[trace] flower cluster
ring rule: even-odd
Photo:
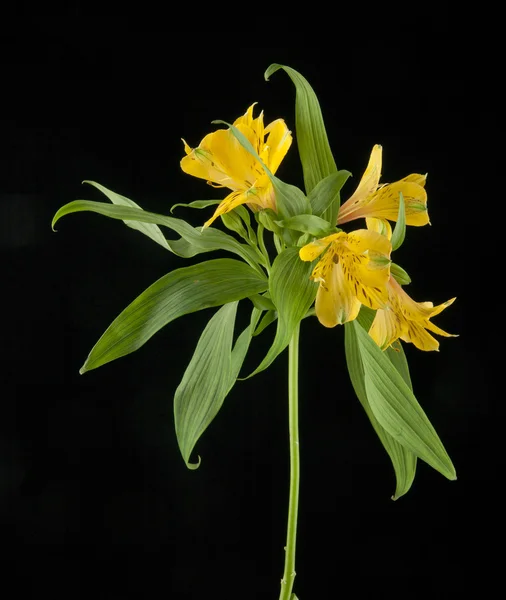
[[[340,226],[360,218],[365,218],[366,228],[346,233],[335,226],[335,232],[314,240],[300,248],[299,254],[302,261],[318,261],[312,272],[311,279],[319,284],[315,304],[316,315],[322,326],[331,327],[355,320],[362,305],[377,311],[369,333],[381,349],[389,348],[397,339],[412,343],[421,350],[437,350],[440,344],[429,332],[445,336],[451,336],[429,320],[451,304],[455,298],[437,306],[430,302],[415,302],[404,290],[391,271],[392,229],[389,221],[398,221],[401,195],[404,200],[405,225],[418,226],[429,224],[427,206],[426,175],[413,173],[394,183],[380,184],[382,165],[382,146],[374,145],[367,167],[355,192],[340,206],[336,225]],[[180,163],[184,172],[207,180],[210,185],[229,188],[233,191],[220,202],[212,217],[203,225],[205,229],[218,217],[245,203],[255,212],[265,209],[277,210],[275,192],[268,171],[275,173],[292,143],[291,133],[282,119],[277,119],[264,128],[263,113],[253,119],[254,104],[233,124],[251,144],[258,157],[253,156],[240,142],[230,129],[220,129],[206,136],[194,150],[184,141],[186,155]]]

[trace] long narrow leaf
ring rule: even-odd
[[[272,301],[276,307],[278,316],[276,335],[272,345],[264,359],[254,372],[248,376],[251,377],[266,369],[288,345],[292,336],[294,329],[306,314],[313,302],[316,294],[317,284],[310,280],[311,268],[311,263],[300,261],[298,248],[288,248],[277,256],[273,263],[269,280],[269,289]]]
[[[302,164],[306,193],[310,193],[313,188],[322,180],[329,175],[338,171],[330,148],[321,110],[317,96],[308,82],[302,75],[292,68],[278,64],[270,64],[264,75],[266,80],[279,69],[283,69],[290,77],[296,88],[296,134],[299,152]],[[319,215],[328,220],[328,215]]]
[[[371,408],[367,396],[364,379],[364,370],[355,331],[350,323],[345,323],[345,350],[348,369],[351,381],[356,394],[381,442],[390,458],[396,475],[396,487],[393,499],[397,499],[408,492],[413,482],[416,470],[416,456],[409,450],[400,444],[380,425]]]
[[[160,329],[178,317],[210,307],[217,306],[266,291],[268,281],[243,262],[231,259],[218,259],[175,270],[160,279],[148,288],[129,305],[111,324],[93,348],[80,372],[83,373],[137,350],[151,338]]]
[[[232,350],[232,341],[237,305],[237,301],[225,305],[212,317],[201,336],[193,356],[176,391],[174,399],[174,409],[176,433],[181,452],[188,467],[194,470],[201,463],[189,463],[190,455],[197,441],[218,413],[226,397],[234,385],[250,344],[253,332],[258,322],[261,311],[253,308],[250,323],[237,339]]]
[[[53,229],[59,219],[68,214],[84,211],[91,211],[108,217],[125,221],[134,221],[164,225],[182,236],[182,240],[167,241],[170,248],[175,254],[187,258],[202,253],[219,250],[224,250],[236,254],[252,265],[258,264],[258,256],[250,247],[240,243],[234,237],[214,228],[208,228],[203,231],[199,231],[183,220],[145,211],[132,207],[110,205],[105,203],[82,200],[76,200],[61,207],[54,216],[52,223]]]
[[[126,225],[141,232],[166,249],[170,250],[169,244],[158,226],[154,224],[138,221],[132,221],[124,220]],[[86,183],[96,188],[107,196],[112,203],[117,205],[138,208],[139,210],[143,210],[138,204],[126,197],[116,193],[93,181],[86,180],[82,183]]]
[[[364,371],[365,390],[372,412],[382,427],[397,441],[446,477],[451,480],[456,479],[455,469],[445,449],[433,427],[408,386],[388,358],[360,325],[355,320],[352,324],[356,334]]]
[[[197,441],[218,413],[230,388],[232,363],[231,358],[232,342],[237,306],[237,301],[223,305],[210,320],[202,333],[192,358],[175,393],[174,400],[174,413],[176,434],[181,453],[188,468],[197,468],[200,463],[190,463],[190,455]]]

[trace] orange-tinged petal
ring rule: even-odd
[[[274,174],[291,146],[292,141],[292,137],[291,133],[283,119],[277,119],[269,124],[265,129],[265,134],[267,134],[267,138],[265,144],[269,149],[267,164],[270,171]]]
[[[429,220],[427,210],[427,193],[423,187],[412,181],[397,181],[397,182],[383,186],[376,192],[367,204],[356,213],[354,218],[361,216],[366,217],[367,216],[397,221],[399,209],[399,193],[402,192],[405,204],[406,224],[414,226],[422,226],[428,224]]]
[[[354,211],[363,204],[367,202],[368,198],[377,190],[381,176],[382,162],[382,146],[377,144],[373,147],[367,167],[356,190],[352,195],[345,203],[341,205],[339,212],[338,223],[345,222],[340,219],[344,218],[350,213]]]
[[[316,315],[320,323],[326,327],[330,328],[335,326],[355,319],[360,309],[360,303],[354,295],[346,281],[340,263],[337,263],[330,269],[327,280],[319,286],[316,298],[315,307]]]

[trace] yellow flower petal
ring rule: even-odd
[[[354,295],[346,281],[340,263],[337,263],[330,269],[327,280],[319,286],[316,298],[315,307],[316,314],[320,323],[326,327],[330,328],[335,326],[355,319],[360,309],[360,303]]]
[[[427,210],[427,193],[423,187],[412,181],[401,181],[383,186],[375,193],[366,206],[364,206],[356,216],[373,217],[397,221],[399,209],[399,192],[403,193],[405,203],[406,225],[421,226],[428,224],[429,220]]]
[[[403,319],[399,317],[398,313],[390,308],[377,310],[374,320],[370,329],[369,334],[372,338],[382,350],[386,349],[394,342],[406,332],[407,328],[407,323]]]
[[[332,234],[323,238],[321,238],[302,247],[299,251],[299,256],[301,260],[310,262],[314,260],[323,253],[323,252],[329,245],[332,242],[342,234],[338,233],[336,234]]]
[[[426,331],[423,326],[416,322],[412,321],[407,321],[408,326],[406,331],[400,336],[403,341],[412,343],[419,349],[425,351],[438,351],[439,347],[439,342]]]
[[[237,127],[240,125],[244,125],[250,127],[253,121],[253,112],[254,108],[257,103],[256,102],[251,105],[243,115],[239,117],[234,121],[233,125]]]
[[[367,251],[372,251],[389,257],[391,252],[391,244],[388,238],[376,232],[365,229],[358,229],[346,235],[346,240],[344,245],[353,252],[360,254]]]
[[[425,187],[427,176],[427,174],[423,175],[419,174],[411,174],[400,180],[401,181],[412,182],[417,184],[421,186],[421,187]]]
[[[378,233],[384,236],[389,240],[391,240],[392,234],[392,229],[388,220],[370,217],[366,218],[367,229]]]
[[[424,325],[427,330],[432,331],[432,332],[445,337],[459,337],[458,334],[451,334],[445,331],[438,327],[430,321],[426,321]]]
[[[203,227],[205,229],[211,225],[217,217],[230,211],[242,204],[248,203],[257,204],[256,196],[247,192],[236,192],[238,191],[230,193],[223,201],[221,201],[212,217],[207,221],[205,223]]]
[[[373,147],[367,167],[356,190],[348,200],[340,206],[338,223],[345,222],[344,218],[368,201],[368,199],[377,189],[381,175],[382,163],[382,146],[377,144]]]
[[[269,124],[265,129],[265,133],[267,136],[265,143],[269,150],[267,162],[267,166],[272,173],[275,174],[280,164],[291,146],[292,141],[292,137],[291,133],[283,119],[277,119]]]
[[[454,337],[453,333],[449,334],[435,325],[429,320],[431,316],[438,314],[454,301],[453,299],[436,307],[430,302],[417,303],[412,299],[392,277],[386,285],[389,293],[387,310],[378,310],[369,333],[379,346],[384,350],[398,338],[414,344],[418,348],[424,351],[438,351],[439,343],[434,337],[430,335],[429,331],[446,337]]]

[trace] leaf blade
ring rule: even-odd
[[[267,368],[288,345],[296,327],[304,317],[315,298],[318,285],[309,279],[312,270],[311,263],[300,260],[298,248],[287,248],[277,256],[273,263],[269,280],[269,291],[278,316],[276,333],[273,343],[261,363],[247,378],[254,376]]]
[[[379,439],[390,458],[396,476],[396,487],[392,499],[396,500],[407,493],[411,487],[416,473],[417,458],[413,453],[398,442],[380,425],[372,410],[366,394],[364,369],[355,332],[350,323],[345,323],[345,353],[351,382],[357,396]]]
[[[365,375],[364,379],[367,396],[374,415],[382,427],[397,441],[446,477],[451,480],[456,479],[455,469],[442,443],[429,420],[410,389],[401,376],[365,330],[357,322],[352,322],[357,337]]]
[[[199,465],[201,460],[196,464],[190,463],[190,456],[198,440],[218,413],[230,388],[232,340],[236,313],[238,302],[231,302],[221,307],[209,321],[200,337],[193,355],[174,396],[174,414],[176,435],[181,453],[188,467],[195,470]]]
[[[199,231],[183,220],[145,211],[132,207],[111,205],[104,203],[85,200],[76,200],[61,207],[53,217],[52,226],[53,230],[56,223],[64,216],[77,212],[90,211],[112,218],[125,221],[138,221],[146,223],[152,223],[168,227],[180,235],[182,239],[174,241],[166,240],[170,248],[176,255],[186,258],[191,257],[197,254],[218,250],[224,250],[238,255],[251,265],[258,264],[258,256],[250,247],[240,243],[234,237],[214,228],[208,228],[203,231]]]
[[[329,175],[338,171],[331,151],[318,98],[307,80],[293,68],[283,65],[274,63],[269,66],[265,72],[264,77],[268,81],[270,76],[280,69],[284,70],[289,76],[296,88],[296,128],[298,148],[302,164],[306,193],[310,193],[313,188],[322,180]],[[328,220],[327,215],[323,216]]]
[[[180,316],[206,308],[216,306],[244,298],[267,289],[268,281],[243,262],[232,259],[216,259],[172,271],[150,286],[119,314],[103,334],[92,349],[80,372],[84,373],[130,353],[140,348],[160,329]]]

